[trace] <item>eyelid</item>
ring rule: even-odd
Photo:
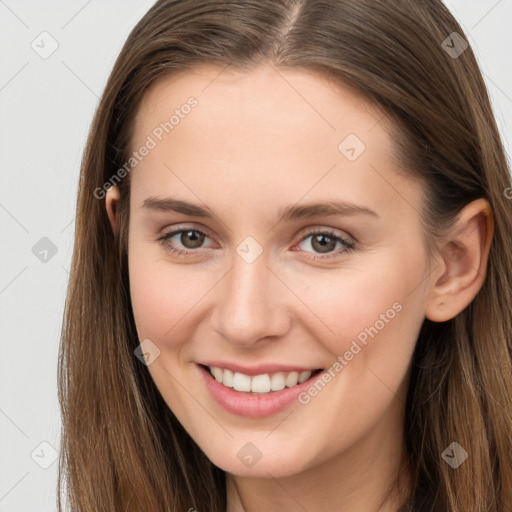
[[[201,225],[197,226],[183,225],[178,224],[168,228],[163,228],[161,231],[161,237],[167,237],[171,235],[175,235],[180,232],[191,231],[196,231],[206,235],[211,239],[216,238],[212,234],[209,229]]]
[[[318,226],[309,226],[300,230],[300,241],[302,241],[306,238],[314,234],[331,233],[335,236],[339,238],[355,244],[358,243],[358,240],[350,234],[345,231],[336,228],[324,226],[316,227]]]

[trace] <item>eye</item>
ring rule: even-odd
[[[196,229],[178,229],[165,234],[158,239],[162,244],[166,250],[181,255],[188,254],[201,247],[204,242],[205,238],[208,238],[204,232]]]
[[[355,249],[355,243],[348,239],[337,235],[332,231],[323,229],[319,229],[309,233],[306,237],[302,238],[301,244],[305,244],[302,249],[309,253],[308,248],[312,249],[318,255],[308,256],[311,259],[323,260],[341,255],[341,254],[349,252]],[[338,245],[338,250],[335,250]]]
[[[355,243],[347,238],[337,235],[333,231],[326,229],[320,229],[310,232],[307,236],[303,237],[299,245],[304,244],[301,250],[307,253],[311,253],[310,248],[315,253],[305,257],[315,260],[324,260],[338,256],[342,254],[347,253],[355,249]],[[163,245],[164,249],[179,256],[183,256],[192,255],[198,249],[204,248],[203,246],[204,240],[210,238],[202,231],[197,229],[181,228],[164,234],[157,240]]]

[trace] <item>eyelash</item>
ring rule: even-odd
[[[322,261],[328,260],[343,254],[349,253],[355,250],[355,243],[345,238],[338,236],[332,231],[328,229],[317,229],[308,232],[304,237],[302,237],[299,243],[303,242],[310,237],[318,234],[327,235],[327,237],[341,243],[345,248],[341,251],[337,251],[321,256],[307,256],[307,259]],[[168,240],[179,234],[192,231],[201,235],[209,236],[201,230],[195,229],[188,229],[180,229],[164,234],[158,239],[164,248],[165,249],[179,256],[183,257],[198,251],[196,250],[188,250],[178,248],[168,243]],[[310,254],[308,251],[304,251]]]

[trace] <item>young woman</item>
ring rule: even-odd
[[[60,490],[73,511],[193,511],[204,512],[309,511],[394,512],[401,511],[506,512],[512,505],[512,223],[510,174],[482,76],[460,26],[440,1],[310,0],[158,1],[132,31],[114,67],[91,128],[81,170],[73,261],[64,322],[59,378],[63,420]]]

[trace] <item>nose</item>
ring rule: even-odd
[[[212,316],[213,329],[228,342],[241,346],[250,347],[261,341],[283,336],[290,327],[290,313],[286,301],[291,293],[277,276],[275,272],[270,269],[266,258],[262,256],[252,263],[248,263],[235,254],[233,260],[231,269],[219,285],[214,314]]]

